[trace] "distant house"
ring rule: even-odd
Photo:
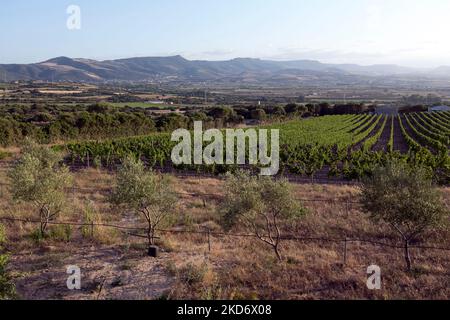
[[[429,107],[428,112],[435,112],[450,111],[450,107],[445,105],[440,105],[442,106],[435,106]]]

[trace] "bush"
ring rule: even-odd
[[[238,225],[242,226],[249,232],[253,233],[257,239],[272,247],[278,259],[282,260],[280,249],[280,244],[282,240],[282,223],[287,221],[296,219],[303,215],[306,211],[298,201],[296,201],[290,185],[287,180],[275,180],[270,177],[260,177],[252,176],[248,173],[240,171],[235,175],[228,174],[225,189],[226,193],[224,202],[222,204],[222,223],[225,229],[229,230]]]
[[[62,157],[57,153],[47,147],[38,145],[34,142],[28,141],[23,148],[21,158],[8,175],[11,181],[11,191],[14,200],[22,201],[32,203],[35,207],[40,220],[40,229],[41,235],[45,235],[49,222],[55,219],[57,215],[61,213],[66,202],[66,194],[65,189],[70,186],[72,179],[68,169],[61,165]]]
[[[208,271],[208,264],[204,263],[200,265],[196,265],[192,263],[189,263],[185,266],[180,268],[177,273],[181,281],[186,284],[191,286],[199,284],[203,282]]]
[[[404,252],[407,269],[411,272],[412,266],[409,248],[410,243],[426,231],[426,230],[444,226],[449,217],[449,213],[442,200],[442,196],[440,192],[433,184],[431,176],[429,171],[420,167],[411,167],[406,164],[398,162],[390,162],[386,166],[375,169],[373,177],[365,179],[361,188],[362,194],[362,201],[364,209],[370,213],[372,219],[376,221],[382,221],[390,225],[394,231],[400,235],[404,244]]]
[[[0,251],[5,243],[6,245],[7,240],[6,233],[4,226],[0,224]]]
[[[116,180],[116,186],[111,197],[111,203],[118,205],[123,205],[133,210],[144,218],[147,223],[147,235],[149,246],[155,245],[155,235],[157,228],[167,222],[173,213],[177,203],[177,196],[171,185],[170,180],[165,176],[159,176],[148,170],[147,172],[142,162],[131,157],[127,157],[123,162],[122,166],[118,172]]]
[[[72,236],[73,230],[72,226],[68,225],[57,225],[51,228],[50,227],[50,232],[49,236],[50,238],[55,240],[68,242],[71,240]]]
[[[9,258],[7,255],[3,254],[3,247],[6,243],[7,239],[3,225],[0,225],[0,300],[6,300],[15,299],[16,297],[15,285],[12,281],[10,274],[6,270],[8,264]]]
[[[2,160],[10,156],[10,154],[4,151],[0,150],[0,160]]]
[[[40,228],[37,228],[33,230],[30,235],[31,240],[37,244],[40,244],[46,237],[47,236],[43,234]]]
[[[81,231],[83,238],[97,241],[102,242],[108,238],[114,238],[114,235],[111,233],[116,230],[105,228],[106,227],[97,226],[97,224],[102,224],[101,215],[97,211],[95,207],[93,202],[89,201],[89,202],[85,203],[83,211],[83,226],[81,227]]]

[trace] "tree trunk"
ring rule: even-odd
[[[152,226],[151,233],[151,245],[154,246],[155,244],[155,230]]]
[[[46,227],[45,221],[41,221],[40,230],[40,236],[44,237],[45,233]]]
[[[409,240],[405,240],[405,244],[404,249],[405,259],[408,273],[409,272],[412,270],[411,255],[410,257],[409,246]]]
[[[149,245],[149,247],[154,245],[154,228],[151,223],[152,222],[148,222],[147,236]]]
[[[283,260],[283,259],[280,252],[279,247],[279,245],[277,244],[272,246],[274,247],[273,248],[277,257],[280,262]]]
[[[147,230],[147,235],[148,243],[149,247],[152,246],[152,238],[151,231],[151,227],[150,224]]]
[[[41,223],[40,226],[40,232],[42,237],[44,237],[46,233],[46,231],[49,221],[49,214],[43,210],[45,210],[46,209],[41,209],[40,216]]]

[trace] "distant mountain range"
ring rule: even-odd
[[[450,78],[450,67],[445,66],[432,70],[422,70],[392,65],[381,65],[363,66],[355,64],[327,64],[312,60],[282,61],[276,61],[247,58],[241,58],[225,61],[192,61],[179,56],[171,56],[169,57],[147,57],[100,61],[85,59],[73,59],[66,57],[60,57],[33,64],[0,64],[0,79],[9,81],[22,80],[62,81],[85,82],[126,81],[177,81],[206,82],[210,81],[250,83],[267,82],[286,82],[310,80],[350,82],[362,79],[391,76],[402,77],[427,77]]]

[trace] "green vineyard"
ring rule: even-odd
[[[375,167],[383,164],[392,159],[396,159],[413,164],[425,166],[431,170],[439,183],[447,185],[450,181],[450,161],[449,157],[450,137],[450,112],[438,113],[414,113],[400,116],[380,115],[350,115],[328,116],[293,121],[261,127],[261,129],[280,129],[280,156],[282,173],[313,178],[357,180],[370,174]],[[73,165],[104,166],[111,167],[116,166],[125,155],[133,155],[144,160],[149,167],[160,168],[171,168],[181,170],[193,170],[204,173],[221,173],[235,169],[229,166],[216,165],[206,166],[172,166],[170,159],[172,149],[175,145],[170,139],[170,134],[163,133],[147,136],[101,141],[93,141],[69,144],[66,146],[69,162]]]

